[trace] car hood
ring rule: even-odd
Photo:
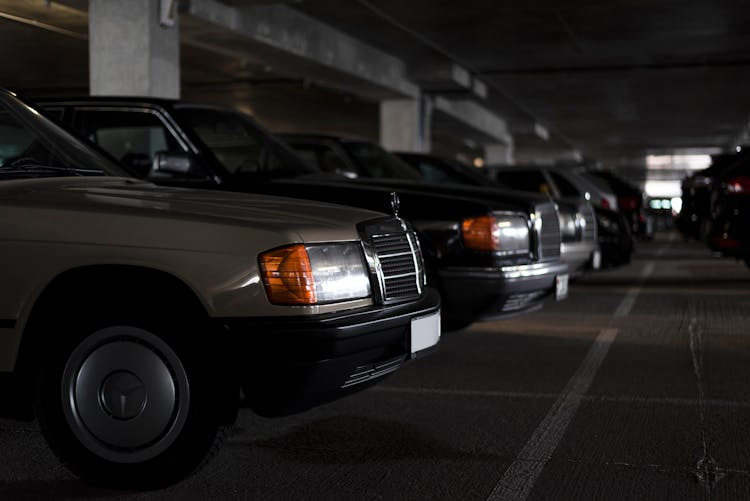
[[[426,181],[383,178],[360,178],[354,182],[360,184],[384,186],[398,190],[420,191],[448,197],[459,197],[490,205],[505,204],[510,204],[523,207],[530,211],[536,205],[549,202],[549,198],[545,196],[531,193],[522,192],[501,187],[489,186],[479,186],[450,183],[431,183]]]
[[[286,240],[306,242],[348,240],[358,239],[356,225],[362,221],[384,216],[376,212],[320,202],[263,195],[165,187],[129,178],[95,177],[63,177],[7,181],[0,184],[0,204],[6,206],[31,207],[71,213],[92,213],[107,216],[117,216],[120,223],[132,216],[134,226],[148,221],[152,226],[162,220],[165,231],[169,221],[195,222],[204,225],[234,226],[243,231],[249,228],[283,235]]]
[[[310,176],[303,177],[273,180],[262,187],[248,187],[254,190],[262,189],[264,193],[282,194],[295,197],[306,197],[386,212],[392,212],[390,193],[396,192],[400,200],[399,215],[416,223],[420,221],[459,221],[464,218],[493,211],[515,211],[527,213],[532,209],[531,197],[526,197],[484,189],[475,190],[471,187],[452,189],[439,189],[435,186],[417,182],[383,182],[381,185],[380,180],[336,180],[328,178]]]

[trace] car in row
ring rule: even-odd
[[[6,330],[0,379],[7,393],[5,414],[21,418],[37,418],[50,446],[74,473],[93,483],[116,487],[137,478],[142,487],[164,486],[191,474],[213,454],[241,406],[267,417],[296,413],[365,388],[437,348],[443,331],[540,309],[546,301],[565,299],[570,276],[600,265],[625,247],[617,240],[622,222],[579,197],[553,197],[489,183],[475,172],[463,172],[475,182],[429,180],[411,164],[370,142],[318,135],[272,135],[246,114],[226,107],[150,98],[85,97],[44,100],[38,110],[9,91],[0,92],[0,189],[4,190],[2,217],[5,266],[0,277],[8,286],[0,303],[0,329]]]
[[[563,299],[567,294],[568,266],[560,258],[560,230],[555,204],[546,197],[463,186],[427,184],[407,165],[372,143],[322,136],[284,137],[296,150],[296,154],[283,140],[269,133],[248,115],[229,108],[161,99],[90,97],[43,101],[41,105],[64,124],[121,161],[122,165],[142,177],[162,185],[269,194],[338,203],[373,210],[391,210],[391,193],[397,192],[400,204],[397,212],[414,226],[429,281],[442,295],[443,327],[454,331],[479,320],[488,320],[538,309],[548,297]],[[306,163],[298,157],[321,159],[316,162]]]
[[[633,236],[642,240],[651,240],[654,236],[655,229],[653,216],[649,213],[644,192],[612,171],[599,169],[592,169],[585,171],[584,176],[608,186],[617,198],[617,210],[627,219]]]
[[[682,181],[683,201],[682,211],[676,221],[677,228],[687,237],[703,240],[712,251],[743,261],[750,267],[750,227],[748,223],[750,215],[750,149],[741,148],[736,153],[713,156],[713,162],[707,169],[698,172]]]
[[[389,213],[296,198],[163,186],[136,177],[100,150],[69,133],[11,92],[0,90],[0,279],[0,380],[3,416],[38,420],[42,433],[63,464],[85,481],[110,487],[155,488],[181,480],[214,455],[241,406],[268,417],[294,413],[366,388],[437,347],[441,336],[440,296],[428,282],[416,232],[398,213],[395,195]],[[188,156],[162,156],[152,177],[190,172]],[[99,139],[112,140],[114,131],[100,132]]]
[[[633,238],[624,216],[609,207],[617,207],[616,197],[583,174],[567,168],[523,166],[519,167],[490,167],[479,170],[462,164],[458,161],[426,154],[400,153],[399,157],[409,164],[424,178],[436,183],[452,183],[510,189],[520,192],[539,193],[554,200],[558,211],[561,229],[561,256],[569,265],[573,274],[580,275],[586,268],[613,267],[629,263],[634,249]]]

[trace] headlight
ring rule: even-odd
[[[370,295],[370,284],[360,243],[344,243],[303,245],[299,244],[287,246],[260,254],[259,262],[266,292],[271,303],[283,305],[308,305],[364,298]]]
[[[467,218],[462,221],[462,236],[465,248],[481,251],[491,251],[501,255],[524,255],[530,252],[529,227],[528,218],[524,215],[511,213],[494,213],[473,218]]]
[[[577,241],[581,240],[583,232],[583,225],[586,223],[579,213],[574,213],[561,210],[559,212],[559,217],[561,237],[562,241],[567,242]]]
[[[609,233],[619,233],[619,226],[617,222],[613,219],[607,216],[597,213],[597,222],[599,229]]]

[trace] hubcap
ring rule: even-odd
[[[138,416],[143,410],[147,401],[147,395],[145,386],[141,380],[134,374],[126,371],[116,371],[106,378],[100,390],[100,399],[103,407],[114,419],[125,420],[132,419]]]
[[[62,398],[63,410],[70,428],[83,445],[92,452],[110,461],[126,463],[139,462],[155,457],[171,445],[182,430],[188,412],[190,397],[188,382],[184,368],[175,352],[162,339],[142,329],[129,326],[117,326],[103,329],[86,338],[72,353],[64,370],[62,385]]]

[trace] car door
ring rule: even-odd
[[[154,169],[154,158],[159,153],[182,155],[191,153],[188,144],[176,133],[175,129],[158,110],[135,106],[130,107],[98,106],[94,107],[76,106],[72,114],[71,123],[73,129],[90,141],[96,144],[122,163],[129,171],[141,178],[162,181],[182,177],[177,173],[167,173]]]

